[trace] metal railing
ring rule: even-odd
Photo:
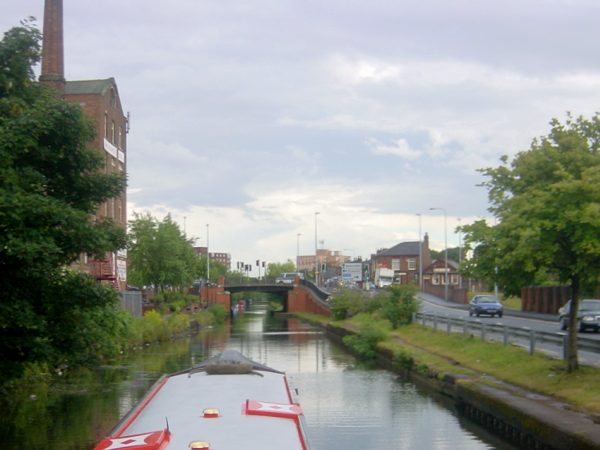
[[[568,340],[568,334],[563,332],[546,332],[537,330],[533,330],[527,327],[513,327],[496,323],[490,323],[428,313],[415,313],[413,317],[415,323],[420,323],[425,326],[430,326],[437,330],[444,327],[447,333],[456,332],[461,332],[465,334],[478,334],[482,340],[494,340],[491,335],[500,336],[504,345],[508,345],[512,343],[516,343],[519,339],[528,343],[530,355],[535,351],[538,344],[545,343],[550,343],[562,348],[562,357],[566,360]],[[598,340],[577,336],[578,350],[596,353],[600,353],[600,340]]]

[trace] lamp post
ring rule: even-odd
[[[447,216],[445,208],[437,207],[433,207],[429,210],[439,210],[443,212],[444,216],[444,224],[445,246],[445,271],[444,284],[445,282],[444,297],[445,301],[448,301],[448,269],[447,236]]]
[[[209,282],[210,278],[210,262],[209,243],[209,224],[206,224],[207,238],[207,283]]]
[[[463,289],[462,288],[462,276],[460,272],[462,263],[462,231],[460,227],[461,227],[461,218],[458,218],[458,224],[459,232],[458,230],[459,244],[459,276],[459,288]]]
[[[318,250],[317,229],[317,216],[321,213],[317,212],[314,212],[315,218],[315,283],[318,287],[319,285],[319,278],[318,259]]]
[[[416,213],[419,219],[419,288],[421,292],[423,290],[422,273],[423,268],[422,267],[422,230],[421,226],[422,220],[422,216],[420,213]]]
[[[296,268],[297,272],[300,272],[299,267],[299,241],[301,234],[302,233],[297,233],[297,251],[296,264]]]

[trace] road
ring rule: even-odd
[[[451,317],[474,322],[496,324],[519,328],[527,328],[534,331],[541,331],[549,333],[566,333],[561,331],[558,322],[558,317],[554,315],[521,313],[522,312],[505,310],[503,318],[486,316],[476,317],[469,317],[467,305],[457,305],[427,294],[420,293],[419,296],[422,301],[421,311],[427,313]],[[580,362],[586,364],[595,365],[600,365],[600,354],[581,351],[579,352]],[[550,356],[558,358],[562,358],[562,348],[556,346],[551,344],[541,344],[536,347]],[[579,335],[589,339],[600,340],[600,333],[586,332],[580,332]],[[528,348],[529,343],[523,339],[515,344]],[[495,340],[501,340],[501,336],[497,336]]]

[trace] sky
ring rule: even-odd
[[[161,221],[168,213],[199,246],[209,243],[210,251],[231,253],[233,269],[239,261],[283,262],[314,253],[316,246],[363,258],[404,241],[419,241],[419,233],[428,233],[432,249],[459,246],[456,226],[491,217],[481,168],[499,166],[501,156],[528,150],[533,139],[548,134],[552,117],[564,120],[568,112],[589,117],[598,111],[600,102],[600,59],[598,55],[600,4],[597,0],[506,0],[499,2],[468,0],[177,0],[169,3],[152,0],[64,0],[65,74],[67,81],[115,77],[124,111],[131,113],[131,128],[127,138],[128,186],[128,216],[148,212]],[[5,0],[0,3],[0,29],[2,33],[31,15],[43,27],[43,0]]]

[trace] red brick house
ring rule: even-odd
[[[427,234],[425,234],[422,244],[418,241],[402,242],[388,249],[381,250],[371,256],[370,272],[372,279],[377,268],[388,268],[394,270],[394,282],[400,284],[412,282],[419,284],[419,279],[420,265],[422,262],[422,269],[424,274],[425,267],[431,265],[431,258],[429,246],[429,239]]]

